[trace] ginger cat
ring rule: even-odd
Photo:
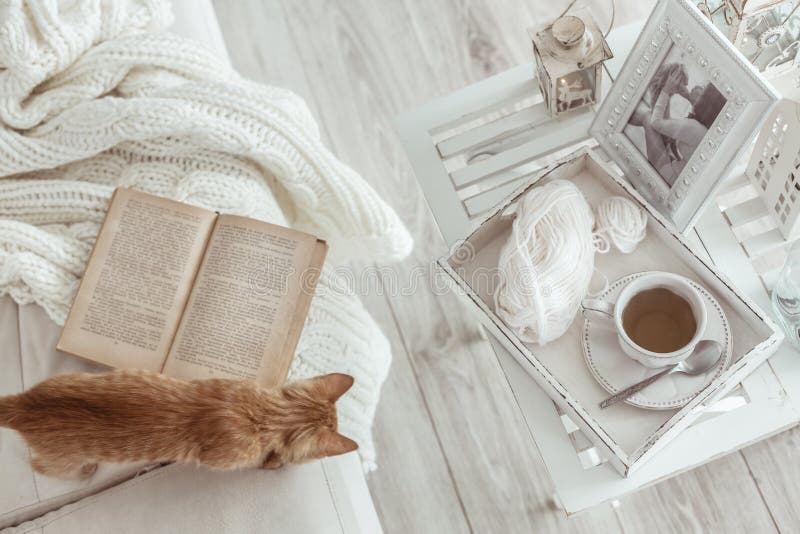
[[[246,380],[218,379],[184,381],[145,371],[114,371],[104,374],[69,374],[53,377],[18,395],[0,397],[0,425],[19,431],[31,449],[33,468],[43,474],[61,478],[84,479],[93,476],[99,463],[150,462],[193,462],[224,470],[252,467],[276,468],[288,463],[298,463],[357,450],[357,443],[337,433],[337,417],[335,403],[353,384],[353,377],[342,374],[331,374],[288,384],[281,388],[268,390]]]

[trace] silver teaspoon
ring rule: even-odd
[[[717,364],[722,354],[722,346],[719,342],[712,340],[700,340],[691,354],[684,360],[676,364],[667,367],[655,374],[619,392],[605,400],[599,405],[602,409],[624,400],[635,394],[664,376],[675,373],[684,373],[688,375],[698,375],[706,372]]]

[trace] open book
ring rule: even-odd
[[[125,188],[116,189],[57,346],[59,350],[114,367],[147,369],[183,379],[222,377],[253,379],[265,386],[280,385],[285,381],[327,251],[327,243],[311,235],[249,218],[226,215]]]

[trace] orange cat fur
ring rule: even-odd
[[[287,463],[298,463],[353,451],[359,447],[355,442],[337,433],[337,417],[335,403],[353,384],[353,378],[343,374],[331,374],[288,384],[281,388],[265,389],[250,381],[225,379],[184,381],[145,371],[116,371],[104,374],[69,374],[53,377],[18,395],[0,397],[0,425],[16,430],[24,437],[32,452],[32,466],[40,473],[61,478],[89,478],[101,463],[150,462],[193,462],[224,470],[252,467],[275,468]]]

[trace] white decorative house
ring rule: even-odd
[[[790,100],[781,100],[761,130],[746,171],[747,175],[764,200],[769,212],[774,218],[783,237],[789,241],[800,236],[800,104]]]

